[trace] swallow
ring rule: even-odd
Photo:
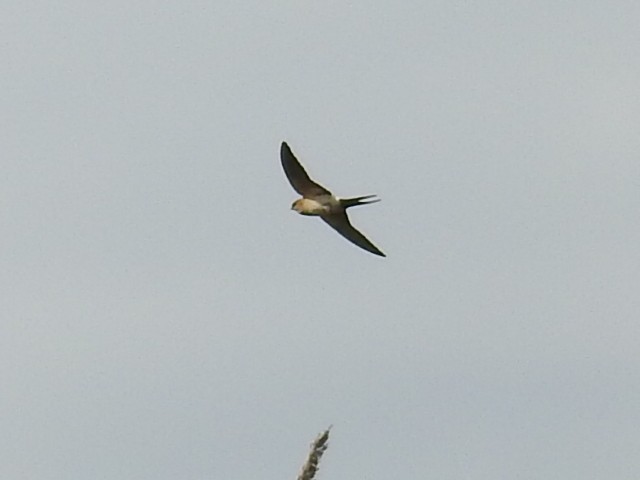
[[[302,215],[311,216],[318,216],[341,235],[357,246],[369,252],[379,256],[386,257],[384,253],[380,250],[360,232],[351,225],[346,210],[350,207],[378,202],[379,199],[370,200],[377,195],[368,195],[343,199],[333,195],[330,191],[313,181],[296,158],[286,142],[282,142],[280,153],[282,166],[289,181],[294,190],[303,196],[302,198],[295,200],[290,208]]]

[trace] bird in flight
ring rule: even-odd
[[[341,235],[352,243],[365,250],[379,256],[387,256],[362,234],[352,226],[346,213],[346,209],[354,206],[370,204],[380,201],[379,199],[371,200],[376,195],[369,195],[344,199],[336,197],[329,191],[312,180],[294,155],[287,143],[283,141],[280,152],[282,166],[289,181],[294,190],[303,196],[302,198],[295,200],[290,208],[302,215],[313,216],[318,216]]]

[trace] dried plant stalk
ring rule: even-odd
[[[318,466],[321,458],[328,447],[329,434],[331,427],[320,434],[311,445],[311,450],[305,463],[302,468],[297,480],[312,480],[319,468]]]

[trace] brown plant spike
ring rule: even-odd
[[[297,480],[312,480],[319,468],[318,466],[322,456],[328,447],[329,432],[331,428],[330,426],[329,428],[320,434],[311,445],[311,450],[307,459],[301,470]]]

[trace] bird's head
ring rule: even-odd
[[[294,201],[291,206],[291,210],[293,210],[299,213],[301,213],[303,209],[302,200],[304,199],[298,199]]]
[[[291,209],[302,215],[308,216],[319,215],[322,213],[318,210],[323,208],[317,204],[318,203],[304,198],[300,198],[295,201],[291,204]]]

